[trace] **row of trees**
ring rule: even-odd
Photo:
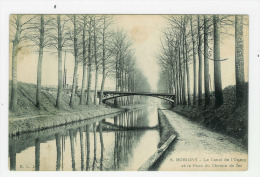
[[[229,58],[221,58],[220,45],[220,35],[226,35],[231,28],[235,29],[235,61],[236,83],[236,88],[237,104],[244,98],[243,87],[245,81],[244,76],[244,59],[243,26],[243,16],[238,15],[234,16],[206,15],[182,15],[176,16],[172,15],[167,17],[168,26],[163,31],[163,39],[161,42],[161,52],[156,56],[161,67],[161,78],[160,85],[166,86],[168,93],[175,93],[175,103],[189,106],[192,105],[192,100],[193,98],[193,105],[196,105],[198,97],[198,103],[200,106],[203,102],[202,93],[202,88],[203,82],[202,77],[204,73],[205,106],[210,105],[210,87],[209,64],[209,60],[213,60],[214,64],[214,75],[215,97],[215,107],[220,107],[223,103],[221,67],[221,62],[226,60]],[[193,97],[192,98],[190,84],[190,75],[193,74]],[[190,73],[189,63],[193,63],[193,73]],[[197,57],[198,57],[199,68],[197,72]],[[210,55],[213,51],[213,56]],[[166,84],[161,84],[163,82]]]
[[[116,81],[116,90],[125,91],[135,90],[138,86],[136,77],[145,78],[138,70],[135,63],[133,44],[130,39],[123,30],[113,30],[114,26],[113,16],[105,15],[45,15],[15,15],[11,17],[10,24],[10,39],[13,45],[12,54],[12,88],[10,108],[15,111],[17,106],[17,57],[22,47],[28,47],[33,51],[38,53],[37,82],[36,105],[41,110],[42,63],[43,57],[46,52],[57,54],[58,62],[58,66],[57,70],[58,76],[58,84],[56,104],[57,109],[61,107],[61,102],[62,92],[66,78],[65,64],[62,72],[63,52],[70,52],[74,57],[74,68],[73,77],[70,100],[70,106],[75,107],[75,99],[78,71],[79,65],[83,68],[81,89],[80,98],[80,104],[91,104],[92,73],[95,73],[94,98],[94,104],[98,104],[97,98],[98,82],[98,75],[102,74],[102,80],[100,88],[101,92],[99,100],[99,104],[101,104],[105,85],[105,81],[108,75],[115,77]]]

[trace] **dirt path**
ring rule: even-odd
[[[168,119],[170,123],[178,134],[177,140],[173,146],[169,151],[165,159],[160,166],[158,170],[225,170],[247,170],[247,151],[238,143],[233,139],[215,132],[209,131],[204,127],[188,120],[182,116],[173,112],[169,110],[162,110]]]

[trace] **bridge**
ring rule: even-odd
[[[103,93],[103,97],[102,101],[103,103],[108,100],[113,99],[120,97],[131,96],[136,95],[143,96],[147,96],[154,97],[168,101],[174,103],[175,94],[161,93],[145,92],[133,92],[117,91],[104,91]],[[100,96],[100,91],[98,91],[98,96]]]

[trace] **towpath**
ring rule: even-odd
[[[200,170],[211,170],[215,171],[222,170],[246,170],[248,162],[247,161],[247,151],[234,139],[209,130],[202,126],[196,123],[190,121],[186,118],[180,115],[169,110],[162,110],[168,119],[170,123],[175,130],[178,134],[177,139],[174,145],[170,147],[169,151],[160,166],[158,170],[176,170],[180,171],[185,170]]]

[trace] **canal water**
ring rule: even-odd
[[[141,109],[125,112],[113,117],[109,117],[97,118],[54,128],[12,137],[9,138],[9,165],[11,170],[24,171],[54,171],[56,170],[65,171],[125,171],[136,170],[157,150],[160,137],[158,126],[158,115],[156,106],[149,106]]]

